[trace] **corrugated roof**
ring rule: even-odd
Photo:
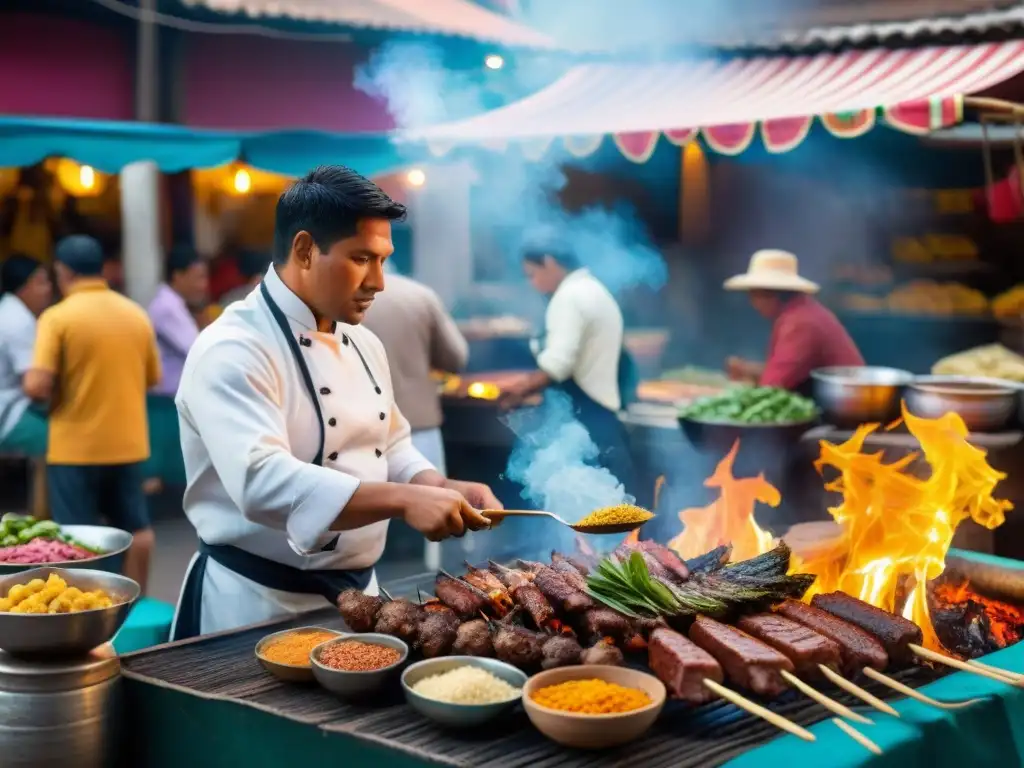
[[[511,47],[553,49],[557,47],[551,37],[467,0],[182,0],[186,5],[203,6],[219,13],[242,14],[258,18],[288,18],[303,21],[335,24],[359,28],[460,37]]]

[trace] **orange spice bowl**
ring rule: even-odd
[[[524,708],[532,724],[547,737],[564,746],[583,749],[600,749],[613,747],[628,743],[642,736],[656,721],[665,704],[666,690],[662,682],[652,675],[628,668],[602,665],[585,665],[558,668],[539,673],[529,679],[523,689],[522,699]],[[608,714],[585,714],[556,710],[536,704],[532,695],[540,689],[569,681],[596,679],[645,692],[652,701],[646,706],[629,712]]]

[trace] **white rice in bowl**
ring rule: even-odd
[[[487,671],[478,667],[467,665],[439,674],[430,676],[422,679],[411,687],[414,692],[427,698],[447,703],[470,705],[484,705],[508,701],[517,698],[521,695],[521,689],[515,687]]]

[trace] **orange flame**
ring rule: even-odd
[[[768,551],[775,545],[773,535],[759,527],[754,517],[755,506],[759,502],[776,508],[782,500],[779,491],[765,479],[763,474],[753,478],[734,478],[733,467],[740,443],[737,439],[730,451],[717,466],[712,476],[705,481],[705,487],[720,489],[719,499],[707,507],[683,510],[678,514],[685,529],[667,544],[684,559],[695,557],[723,545],[733,545],[732,560],[737,561],[751,558]]]
[[[904,422],[921,447],[921,454],[931,469],[925,478],[910,473],[920,454],[915,453],[885,465],[882,453],[862,453],[865,439],[879,428],[879,424],[862,425],[847,442],[837,445],[822,441],[820,458],[815,465],[819,473],[828,465],[840,471],[838,479],[826,484],[826,489],[842,493],[842,503],[828,510],[844,530],[840,544],[801,563],[794,557],[791,569],[819,576],[806,598],[816,593],[840,590],[888,611],[898,611],[897,590],[908,589],[902,613],[924,629],[926,646],[940,648],[929,616],[926,584],[943,572],[947,552],[958,524],[968,518],[990,529],[1000,526],[1012,503],[992,497],[995,485],[1006,476],[989,466],[985,451],[969,444],[967,427],[960,416],[950,412],[935,420],[915,417],[904,410]]]

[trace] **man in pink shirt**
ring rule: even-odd
[[[730,378],[803,392],[809,389],[811,371],[820,368],[834,366],[863,366],[864,359],[850,336],[834,314],[811,296],[819,290],[819,286],[799,275],[797,258],[793,254],[777,250],[762,250],[753,255],[747,272],[727,280],[724,287],[728,290],[747,291],[756,310],[773,323],[766,361],[762,364],[731,357],[727,365]]]

